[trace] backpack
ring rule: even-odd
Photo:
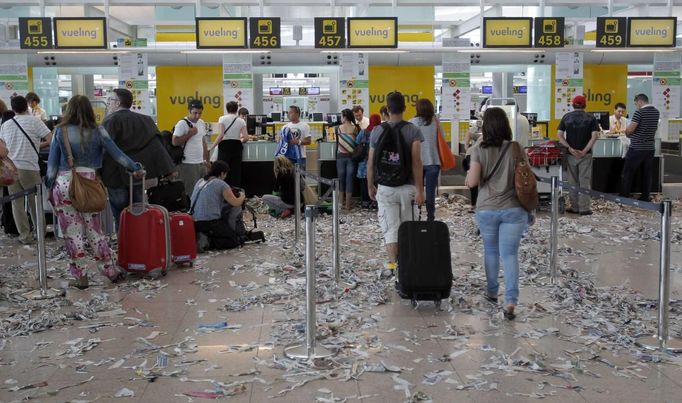
[[[382,123],[383,131],[376,144],[374,154],[376,184],[393,187],[404,185],[408,182],[411,172],[411,152],[402,140],[401,129],[409,122],[401,121],[393,127],[387,122]]]
[[[184,152],[186,143],[181,146],[173,145],[172,141],[173,139],[173,131],[162,131],[161,134],[164,146],[166,150],[170,156],[174,164],[177,165],[181,164],[184,159]],[[191,129],[193,127],[192,123],[188,119],[184,118],[183,119]]]

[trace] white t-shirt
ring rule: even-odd
[[[192,126],[198,128],[198,133],[193,136],[185,143],[184,153],[185,159],[181,162],[188,164],[196,164],[203,163],[204,159],[204,152],[203,154],[204,146],[203,140],[206,133],[206,126],[203,120],[199,119],[196,123],[192,123]],[[182,119],[176,124],[173,135],[179,137],[184,135],[189,131],[190,127],[185,119]]]
[[[7,120],[0,128],[0,139],[4,141],[9,151],[9,157],[14,163],[18,169],[35,171],[39,171],[38,156],[26,137],[13,120]],[[48,136],[51,132],[43,122],[38,118],[28,115],[18,115],[14,118],[18,122],[30,138],[36,149],[39,149],[41,140]]]
[[[360,122],[357,122],[362,130],[366,130],[369,125],[369,118],[365,116],[364,115]]]
[[[609,119],[610,125],[611,126],[607,129],[610,131],[612,127],[614,132],[618,131],[619,132],[624,131],[627,126],[628,122],[624,115],[623,117],[622,115],[620,119],[616,119],[615,115],[610,115]],[[619,124],[617,128],[616,126],[616,122],[619,121]],[[608,128],[601,128],[605,130]]]
[[[33,116],[38,118],[45,122],[46,120],[47,122],[48,118],[46,111],[39,106],[35,106],[37,107],[31,109],[31,113]]]
[[[246,127],[246,122],[235,114],[228,114],[219,118],[219,123],[223,125],[223,130],[227,130],[231,123],[232,124],[225,134],[222,140],[241,140],[240,134],[243,127]],[[232,123],[234,120],[234,125]]]
[[[288,127],[294,137],[303,140],[306,138],[311,138],[312,136],[310,132],[310,126],[304,122],[300,121],[296,123],[289,122],[285,127]],[[300,152],[301,158],[306,158],[306,145],[300,145]]]
[[[525,116],[521,114],[517,114],[516,132],[517,142],[523,147],[528,147],[528,141],[530,130],[530,125],[528,120]]]

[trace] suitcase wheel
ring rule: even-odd
[[[436,309],[440,310],[441,306],[441,300],[438,300],[434,301],[434,302]]]
[[[418,304],[418,302],[415,298],[411,299],[411,306],[414,308],[416,308]]]

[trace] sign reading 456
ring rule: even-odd
[[[52,23],[50,18],[19,18],[19,27],[20,49],[49,49],[53,48],[52,28]]]

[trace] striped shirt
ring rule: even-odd
[[[646,105],[634,112],[632,119],[632,123],[637,123],[637,126],[630,138],[631,142],[630,148],[637,150],[655,150],[655,135],[657,130],[660,113],[653,105]]]

